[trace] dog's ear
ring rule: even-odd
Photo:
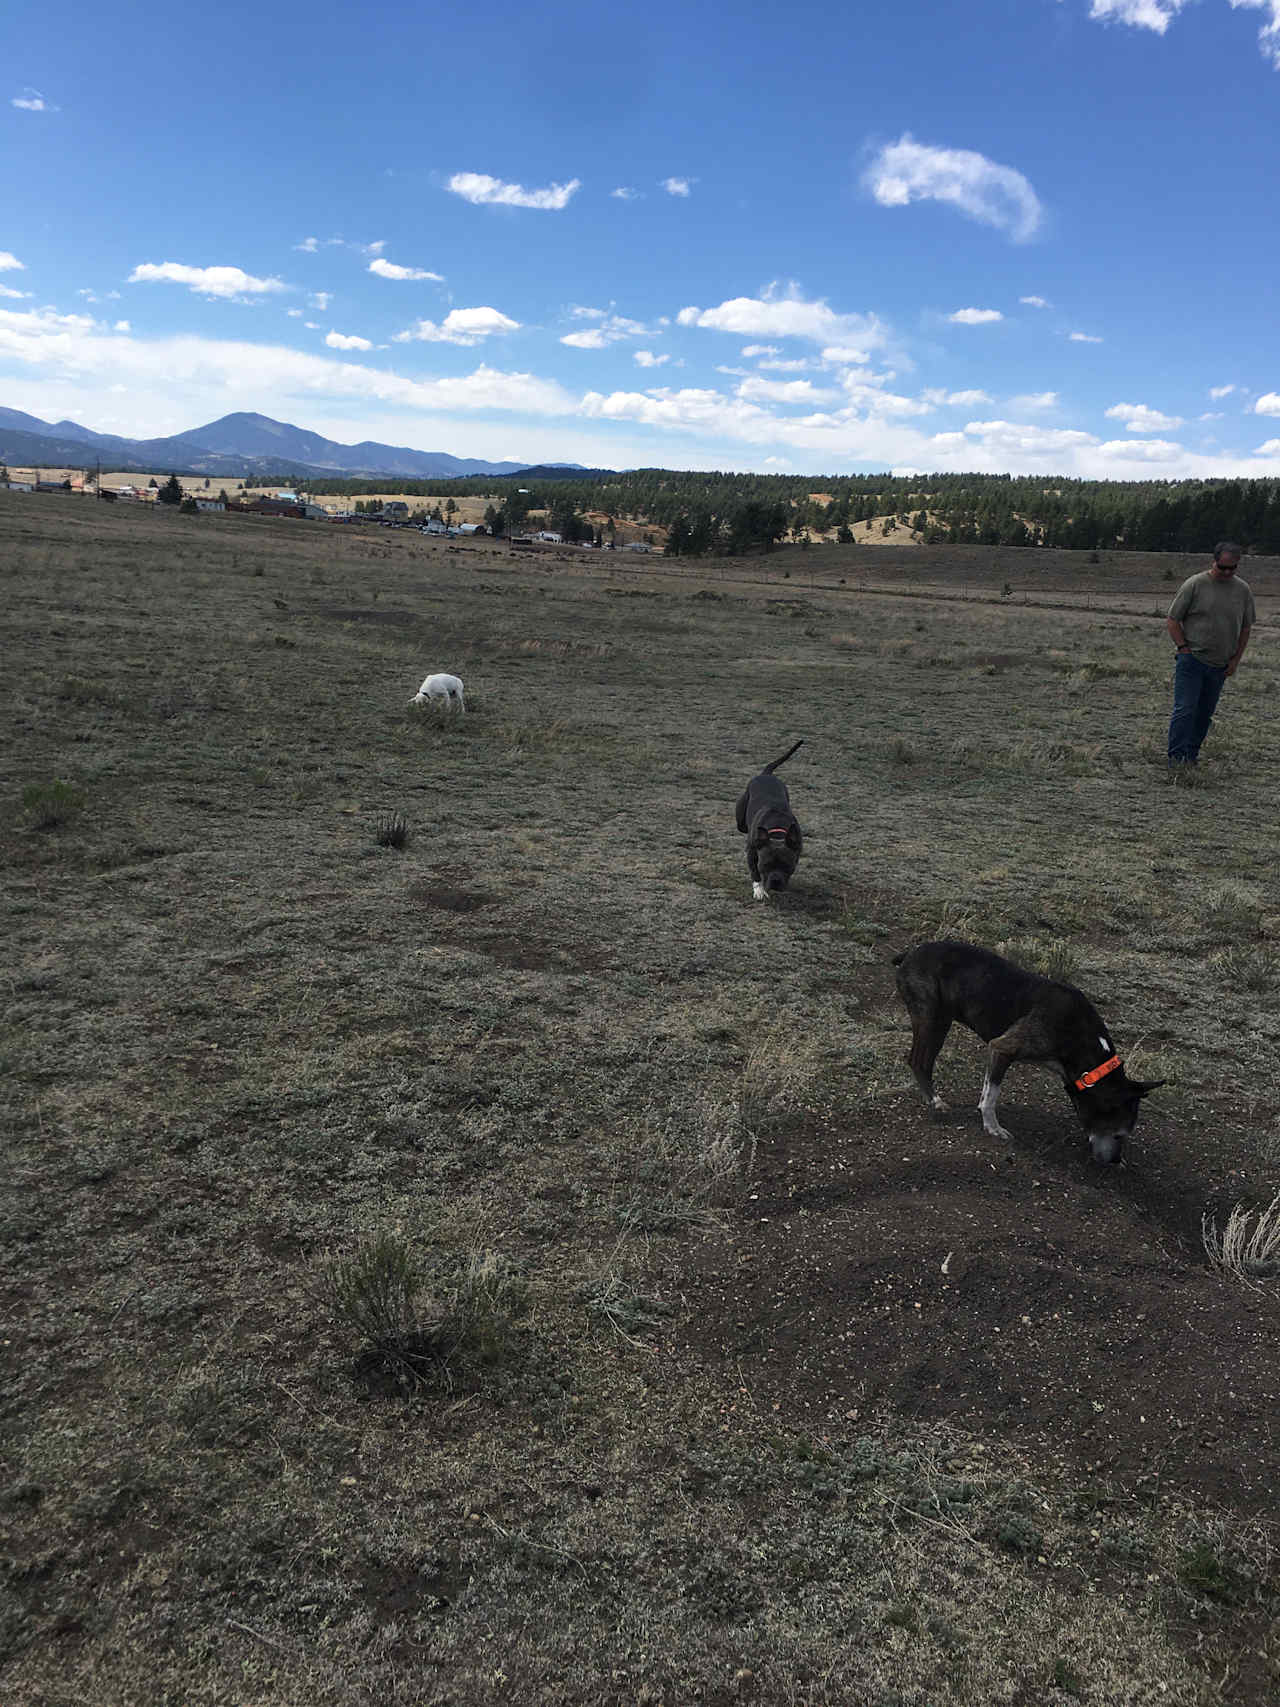
[[[786,843],[789,848],[798,853],[802,850],[802,839],[799,825],[794,823],[787,829]]]
[[[1140,1097],[1144,1097],[1167,1082],[1163,1079],[1152,1081],[1145,1081],[1131,1080],[1130,1084]]]

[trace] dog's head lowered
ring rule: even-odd
[[[760,827],[755,831],[754,842],[761,883],[766,891],[778,891],[785,889],[797,866],[802,849],[802,840],[799,826],[793,818],[788,826]]]
[[[1078,1118],[1088,1137],[1092,1159],[1101,1164],[1116,1164],[1122,1159],[1124,1142],[1134,1131],[1142,1098],[1165,1082],[1161,1080],[1145,1082],[1128,1078],[1122,1066],[1085,1090],[1073,1082],[1068,1082],[1067,1089]]]

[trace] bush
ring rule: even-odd
[[[349,1256],[328,1258],[321,1271],[317,1293],[339,1328],[353,1335],[366,1350],[361,1362],[389,1374],[401,1389],[414,1390],[437,1374],[450,1381],[458,1374],[475,1374],[502,1361],[510,1350],[516,1321],[527,1306],[527,1287],[502,1256],[493,1251],[472,1249],[461,1264],[440,1259],[430,1265],[419,1265],[403,1235],[383,1232],[363,1242]]]
[[[60,828],[72,821],[83,810],[85,802],[82,794],[71,785],[61,780],[46,784],[31,784],[24,788],[22,796],[23,809],[33,827],[39,831]]]
[[[376,841],[379,846],[401,850],[406,847],[409,839],[409,831],[405,819],[397,812],[379,821],[376,833]]]

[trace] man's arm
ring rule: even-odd
[[[1244,624],[1241,629],[1238,644],[1234,655],[1230,658],[1226,667],[1227,676],[1233,675],[1243,655],[1249,639],[1251,631],[1250,625]]]
[[[1178,651],[1190,649],[1180,620],[1172,615],[1166,618],[1167,629]],[[1244,632],[1247,638],[1248,631],[1246,628]]]

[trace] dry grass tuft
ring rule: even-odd
[[[1077,973],[1080,962],[1073,945],[1061,937],[1047,938],[1029,935],[1003,940],[996,945],[996,951],[1019,964],[1048,978],[1064,982],[1071,982]]]
[[[1202,1238],[1210,1263],[1218,1272],[1250,1285],[1280,1275],[1280,1193],[1265,1210],[1252,1211],[1239,1204],[1233,1208],[1221,1233],[1207,1215],[1202,1220]]]

